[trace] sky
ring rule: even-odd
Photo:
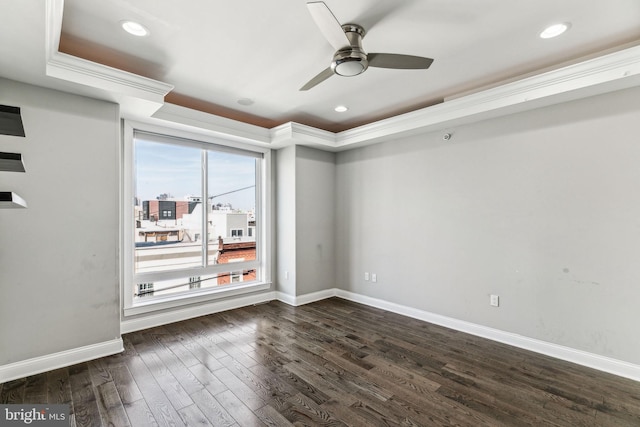
[[[201,196],[201,148],[152,142],[136,139],[135,145],[136,187],[135,195],[140,201],[155,200],[159,195],[166,193],[179,200],[184,200],[186,196]],[[208,156],[209,171],[208,188],[209,197],[229,192],[233,193],[213,198],[214,203],[231,203],[234,209],[241,209],[247,211],[255,208],[255,180],[256,158],[223,152],[209,151]],[[239,191],[234,191],[250,186],[254,187]]]

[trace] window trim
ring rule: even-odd
[[[259,291],[271,289],[272,252],[271,149],[247,144],[235,141],[139,121],[123,120],[122,133],[121,160],[122,167],[121,210],[121,235],[120,239],[121,255],[121,295],[123,317],[131,316],[229,297]],[[259,243],[256,247],[256,261],[251,263],[262,273],[257,281],[249,284],[241,282],[237,285],[227,285],[221,288],[200,288],[166,297],[157,297],[134,302],[135,279],[134,264],[134,238],[135,218],[127,214],[134,211],[135,198],[134,185],[135,181],[134,136],[135,131],[151,133],[168,138],[197,142],[198,146],[213,144],[220,148],[228,147],[230,152],[240,150],[254,153],[262,157],[260,176],[256,176],[257,193],[256,212],[260,219],[260,223],[255,230],[256,235],[260,235]],[[189,278],[193,273],[186,269],[178,272]]]

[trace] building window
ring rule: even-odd
[[[267,174],[270,155],[269,150],[239,145],[226,141],[195,140],[191,135],[172,135],[169,129],[166,134],[159,133],[152,125],[134,125],[129,122],[125,123],[125,207],[130,214],[125,215],[124,264],[125,270],[124,309],[126,316],[153,310],[152,303],[157,300],[159,309],[167,308],[167,301],[174,301],[176,306],[193,302],[192,297],[201,300],[225,296],[224,291],[240,284],[244,288],[253,284],[255,289],[247,288],[247,292],[267,288],[269,275],[268,230],[265,218],[269,203]],[[244,231],[249,221],[255,221],[255,230],[240,242],[243,251],[251,252],[233,267],[241,270],[232,273],[218,261],[222,253],[240,250],[231,243],[233,238],[244,237]],[[164,208],[170,203],[176,210]],[[231,242],[225,246],[226,237]],[[251,275],[242,274],[249,270]],[[151,289],[144,288],[150,283]]]
[[[201,278],[200,276],[196,276],[194,277],[190,277],[189,280],[189,288],[192,289],[196,288],[200,288]]]
[[[154,288],[154,284],[152,283],[139,283],[137,286],[137,296],[140,297],[144,297],[153,295]]]

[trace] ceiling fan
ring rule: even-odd
[[[397,69],[428,69],[434,60],[430,58],[400,54],[380,53],[366,53],[362,47],[362,40],[365,35],[365,30],[357,24],[349,24],[341,25],[324,2],[320,1],[309,1],[307,6],[310,13],[323,35],[336,50],[330,66],[314,77],[302,87],[299,91],[307,91],[335,74],[342,76],[354,76],[362,73],[369,67]]]

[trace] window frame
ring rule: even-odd
[[[271,289],[272,260],[271,213],[271,149],[247,144],[229,139],[137,121],[123,120],[121,154],[122,152],[121,245],[122,310],[124,317],[131,316],[223,298]],[[215,144],[216,148],[228,148],[232,151],[241,150],[259,154],[262,158],[259,172],[256,176],[256,215],[260,221],[255,230],[256,238],[256,260],[244,268],[255,268],[258,274],[257,280],[249,283],[231,284],[220,287],[194,288],[184,292],[163,296],[146,297],[137,300],[133,297],[136,286],[134,263],[135,247],[134,241],[135,219],[132,214],[135,204],[135,156],[134,137],[136,131],[155,134],[161,138],[180,139],[179,144],[192,145],[207,149],[207,144]],[[157,279],[186,278],[200,274],[205,271],[224,270],[223,264],[212,267],[207,263],[203,267],[183,269],[159,273]],[[156,275],[146,273],[144,280],[151,282]]]

